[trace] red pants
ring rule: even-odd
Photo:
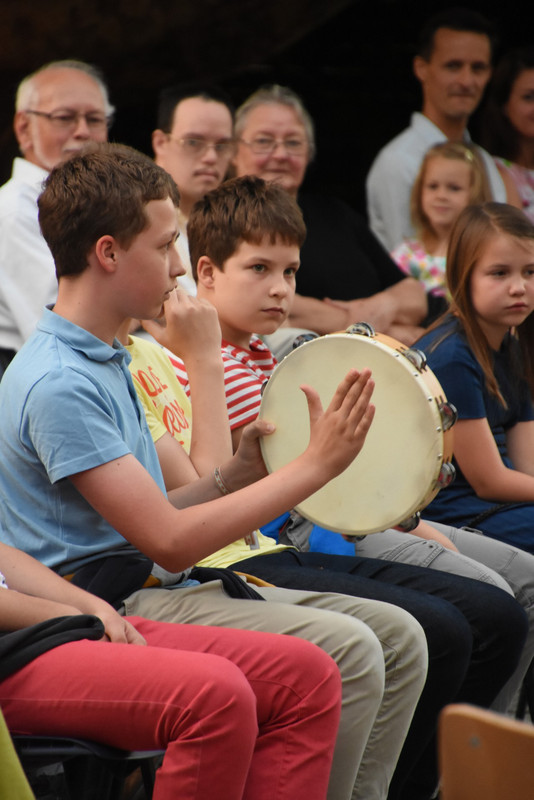
[[[0,704],[9,728],[16,733],[69,735],[93,740],[125,749],[166,749],[165,757],[156,777],[154,800],[239,800],[325,800],[340,711],[340,678],[334,661],[316,646],[294,637],[222,628],[153,622],[136,617],[130,619],[146,639],[149,647],[88,641],[70,643],[49,651],[0,684]]]

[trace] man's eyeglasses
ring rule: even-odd
[[[76,128],[80,119],[84,119],[89,129],[94,130],[103,130],[108,128],[111,124],[113,117],[99,112],[82,112],[71,110],[60,110],[52,112],[45,112],[27,109],[24,113],[31,114],[45,118],[55,127],[63,129]]]
[[[249,147],[254,154],[261,155],[265,155],[270,154],[275,151],[278,146],[282,146],[288,155],[293,156],[298,156],[305,155],[307,148],[307,141],[294,137],[280,140],[266,136],[259,136],[250,141],[240,139],[241,142]]]
[[[169,139],[179,144],[188,155],[198,157],[203,156],[210,147],[213,148],[217,156],[226,156],[230,157],[235,154],[236,146],[235,139],[223,139],[216,141],[209,140],[197,137],[187,137],[177,139],[169,136]]]

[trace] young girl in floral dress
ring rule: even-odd
[[[483,202],[490,199],[484,168],[474,148],[455,142],[445,142],[434,146],[426,153],[412,190],[411,203],[412,220],[417,233],[417,238],[403,241],[391,254],[393,259],[406,274],[416,278],[422,282],[427,292],[430,318],[434,318],[446,308],[449,299],[445,278],[447,246],[452,228],[461,211],[468,205]]]

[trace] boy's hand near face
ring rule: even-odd
[[[205,363],[213,356],[220,362],[221,332],[216,309],[208,301],[195,298],[178,288],[170,294],[164,305],[164,317],[160,320],[142,320],[142,326],[158,343],[177,355],[188,365],[201,360]]]
[[[198,476],[211,474],[215,466],[224,462],[232,453],[232,442],[225,397],[223,361],[221,355],[221,343],[222,337],[217,310],[206,300],[192,297],[178,287],[164,304],[164,314],[159,321],[148,320],[143,322],[145,328],[163,347],[181,358],[187,371],[193,415],[190,456]],[[169,486],[182,485],[174,483],[174,478],[165,477]],[[160,440],[160,457],[163,444]]]

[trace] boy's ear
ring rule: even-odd
[[[116,271],[118,260],[118,244],[114,237],[110,235],[104,235],[97,240],[94,246],[95,255],[100,265],[105,272],[112,273]]]
[[[197,280],[198,284],[207,289],[212,289],[214,286],[216,273],[221,271],[214,265],[210,258],[206,256],[202,256],[198,261],[197,266]]]

